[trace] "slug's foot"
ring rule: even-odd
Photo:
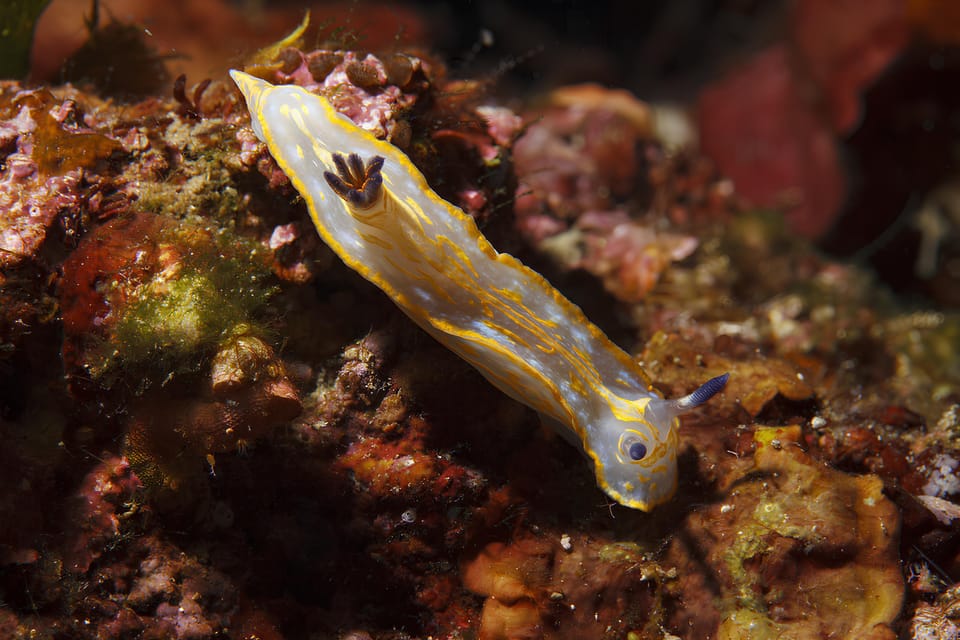
[[[345,159],[343,155],[334,153],[332,157],[338,173],[326,171],[323,174],[328,184],[335,193],[352,205],[361,209],[367,209],[373,206],[379,198],[382,190],[382,178],[381,171],[384,161],[383,156],[373,156],[365,166],[358,154],[351,153]]]

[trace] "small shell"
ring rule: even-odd
[[[271,374],[275,375],[281,366],[276,360],[273,349],[257,336],[240,334],[230,338],[221,347],[214,357],[211,368],[211,388],[216,396],[221,397]]]

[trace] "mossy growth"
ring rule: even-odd
[[[154,382],[165,383],[176,375],[201,371],[208,363],[218,344],[231,337],[236,327],[243,325],[247,333],[267,333],[263,325],[255,317],[275,290],[265,252],[254,242],[241,238],[229,230],[213,229],[183,223],[165,232],[160,244],[161,268],[149,278],[123,293],[126,303],[119,308],[117,318],[106,341],[99,365],[91,366],[91,372],[104,386],[110,386],[121,376],[129,380],[133,369],[137,370],[141,389]],[[120,282],[117,287],[130,286]]]
[[[231,145],[233,133],[218,120],[205,120],[198,123],[178,120],[170,124],[164,132],[164,143],[177,151],[182,158],[175,166],[170,174],[162,179],[142,181],[138,196],[138,206],[141,210],[173,218],[202,214],[206,218],[212,218],[225,224],[235,219],[238,211],[243,209],[235,177],[240,169],[238,155]],[[146,151],[147,157],[158,152],[153,149]]]

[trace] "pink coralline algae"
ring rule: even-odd
[[[539,119],[531,124],[514,146],[514,159],[519,182],[517,194],[517,215],[522,220],[549,214],[564,229],[565,223],[588,211],[606,211],[630,197],[638,186],[636,178],[644,160],[636,151],[651,135],[651,123],[642,121],[634,114],[626,115],[616,107],[623,99],[622,92],[611,92],[606,96],[606,90],[594,85],[588,95],[594,97],[589,101],[578,91],[581,102],[563,101],[539,115]],[[642,103],[633,99],[634,109],[643,109]],[[534,236],[533,241],[543,240],[543,236]]]
[[[68,521],[79,523],[80,527],[70,531],[64,558],[67,570],[81,575],[89,570],[92,562],[102,554],[105,546],[120,533],[120,520],[118,514],[128,508],[140,483],[127,461],[118,457],[112,457],[99,464],[88,473],[68,505]]]
[[[699,243],[695,237],[676,233],[654,231],[652,227],[639,224],[630,220],[623,211],[586,213],[577,220],[575,228],[583,232],[584,251],[578,265],[601,279],[606,289],[618,299],[628,302],[638,302],[655,286],[659,275],[673,262],[682,260],[694,252]]]
[[[291,81],[329,96],[335,108],[360,126],[378,137],[392,139],[398,134],[397,127],[400,120],[397,115],[415,104],[415,94],[407,91],[415,77],[424,78],[430,71],[418,57],[406,56],[397,64],[403,69],[400,73],[388,73],[390,69],[378,58],[369,54],[362,57],[355,52],[318,51],[301,57],[299,65],[289,74],[280,73],[281,81]],[[323,75],[323,64],[316,64],[317,60],[332,61],[339,57],[339,62]],[[292,57],[298,52],[287,49],[287,55]]]
[[[304,53],[292,47],[281,51],[281,65],[266,73],[274,83],[297,84],[327,97],[336,109],[351,119],[359,126],[381,138],[393,139],[398,135],[405,135],[398,129],[407,126],[399,115],[416,103],[418,89],[426,88],[429,65],[419,58],[399,54],[384,61],[371,54],[360,54],[354,51],[320,50]]]
[[[605,288],[621,301],[636,302],[648,293],[671,263],[687,258],[698,246],[697,238],[646,220],[639,212],[666,205],[668,192],[681,185],[682,169],[672,166],[653,140],[652,116],[648,107],[624,91],[607,90],[593,84],[557,90],[551,97],[551,106],[533,122],[515,144],[514,157],[518,179],[516,206],[517,226],[528,241],[544,251],[566,269],[582,268],[603,280]],[[672,207],[658,213],[671,215],[675,222],[688,222],[699,213]],[[690,208],[698,209],[697,198],[687,197]],[[685,189],[697,188],[692,181]]]
[[[81,191],[86,191],[91,178],[85,173],[121,147],[118,143],[93,131],[86,125],[73,100],[58,101],[44,91],[23,91],[16,85],[0,86],[0,157],[3,161],[0,171],[0,267],[9,267],[34,256],[58,222],[68,235],[74,232],[69,218],[78,216],[81,204]]]

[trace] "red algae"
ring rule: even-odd
[[[812,238],[822,237],[834,223],[848,190],[839,152],[840,139],[858,125],[863,113],[862,94],[907,45],[910,28],[906,19],[906,3],[898,0],[872,3],[868,6],[843,6],[820,0],[805,0],[792,5],[787,17],[789,31],[783,41],[760,51],[705,89],[699,98],[698,113],[703,149],[737,185],[739,192],[755,206],[783,209],[793,231]]]
[[[82,114],[78,113],[76,103],[69,100],[54,108],[55,99],[51,94],[28,93],[13,100],[13,107],[27,110],[34,122],[31,152],[41,177],[60,174],[80,168],[92,169],[115,153],[120,152],[123,148],[117,141],[84,127]]]
[[[791,228],[804,236],[815,237],[825,234],[839,210],[846,192],[834,133],[801,98],[802,87],[791,77],[789,52],[785,46],[777,46],[760,54],[701,94],[699,108],[700,128],[704,152],[716,161],[719,168],[737,184],[739,192],[755,206],[787,209]],[[743,140],[758,140],[748,154],[739,149]]]

